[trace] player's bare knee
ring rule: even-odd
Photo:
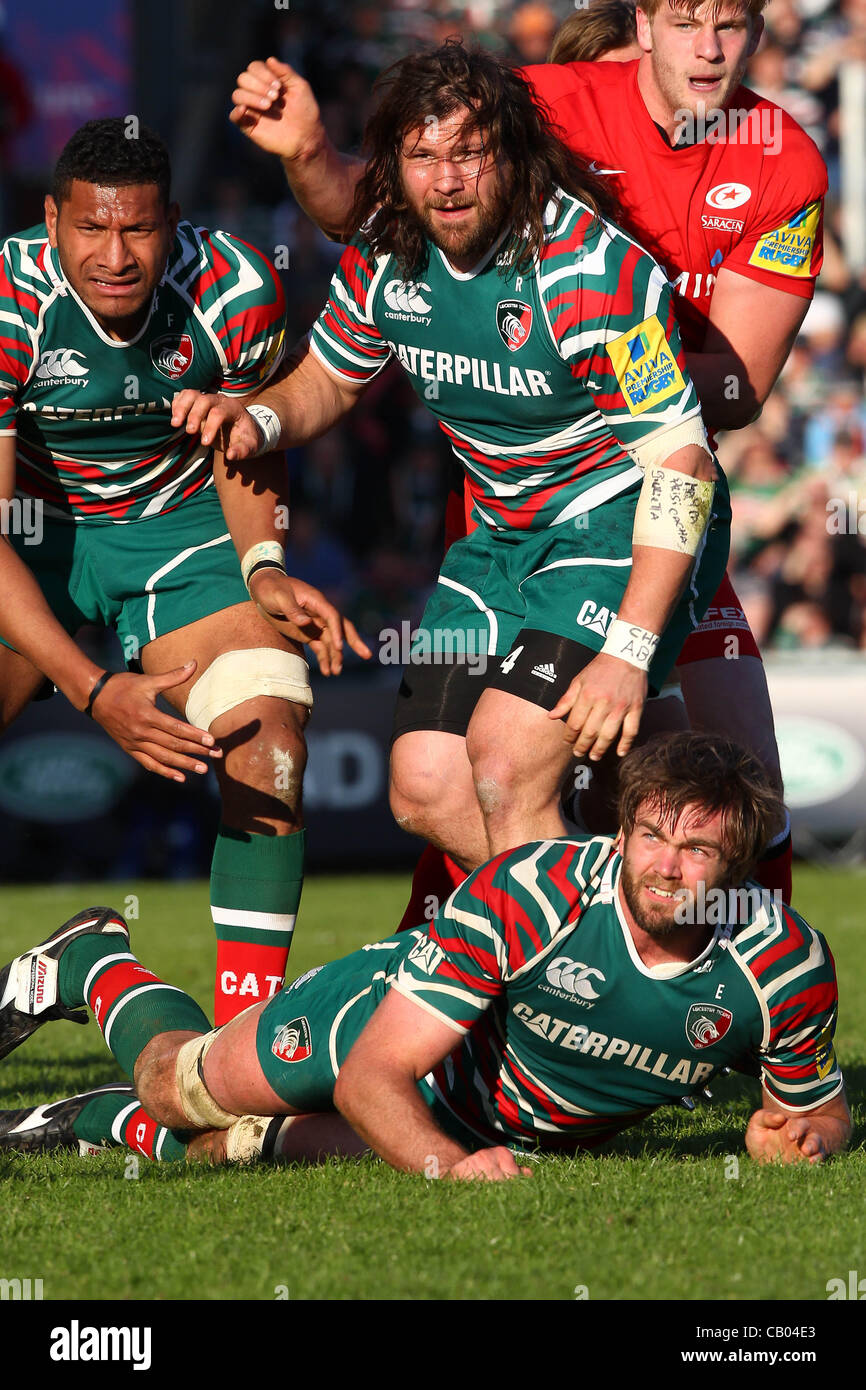
[[[178,1055],[183,1044],[198,1035],[189,1031],[176,1031],[157,1035],[144,1048],[135,1063],[133,1080],[141,1105],[154,1120],[170,1127],[188,1123],[181,1103],[176,1074]]]

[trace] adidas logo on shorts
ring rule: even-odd
[[[532,669],[531,674],[544,680],[550,683],[554,683],[556,679],[556,674],[555,669],[552,663],[540,663]]]

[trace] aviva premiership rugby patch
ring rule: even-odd
[[[282,1027],[275,1037],[271,1050],[277,1058],[289,1063],[305,1060],[311,1055],[312,1047],[310,1026],[306,1015],[291,1021]]]
[[[684,390],[685,384],[661,322],[655,314],[632,329],[607,343],[606,350],[613,364],[617,379],[630,413],[635,416],[655,407]]]
[[[696,1003],[689,1008],[685,1023],[685,1029],[688,1040],[694,1048],[701,1049],[711,1046],[722,1038],[727,1032],[733,1020],[733,1015],[729,1010],[713,1004]]]
[[[810,276],[812,257],[821,217],[821,203],[817,201],[802,209],[779,228],[766,233],[759,239],[749,259],[749,265],[776,272],[790,277],[805,278]]]

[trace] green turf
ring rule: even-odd
[[[448,1185],[396,1173],[371,1159],[307,1169],[216,1170],[150,1165],[121,1151],[89,1159],[65,1155],[0,1159],[0,1227],[3,1233],[1,1278],[42,1278],[45,1299],[139,1298],[572,1299],[584,1287],[590,1299],[826,1299],[826,1281],[855,1269],[866,1275],[865,1163],[861,1122],[850,1153],[821,1168],[758,1169],[745,1156],[741,1136],[758,1087],[729,1077],[716,1085],[714,1103],[693,1113],[668,1108],[596,1157],[539,1161],[530,1179],[494,1185]],[[210,1012],[212,948],[204,884],[5,889],[0,910],[0,957],[8,959],[90,901],[129,907],[128,893],[138,894],[133,943],[146,965],[193,993]],[[842,1001],[838,1048],[856,1100],[866,1081],[866,941],[862,909],[866,875],[801,868],[796,877],[796,902],[805,915],[828,933],[838,964]],[[314,879],[307,884],[292,962],[293,974],[389,932],[400,912],[405,885],[403,878]],[[0,1107],[13,1107],[110,1081],[117,1073],[95,1027],[48,1026],[0,1067]]]

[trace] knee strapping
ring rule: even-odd
[[[178,1053],[176,1064],[176,1079],[181,1107],[190,1123],[198,1129],[227,1129],[240,1118],[237,1114],[225,1111],[214,1099],[208,1089],[203,1077],[203,1061],[221,1030],[215,1029],[208,1033],[194,1038],[183,1044]]]
[[[217,718],[243,702],[263,695],[276,697],[311,708],[313,703],[308,664],[300,656],[275,648],[254,648],[227,652],[217,657],[191,688],[186,705],[186,719],[197,728],[208,729]]]

